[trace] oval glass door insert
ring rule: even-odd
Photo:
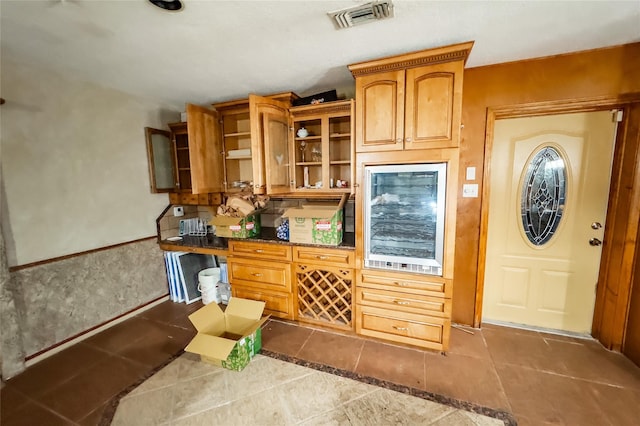
[[[529,241],[536,246],[541,246],[548,242],[553,236],[558,227],[564,212],[566,197],[566,162],[558,150],[550,146],[544,146],[533,156],[525,170],[525,174],[522,184],[520,208],[523,230]]]

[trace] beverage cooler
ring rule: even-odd
[[[423,164],[365,166],[364,181],[364,267],[418,273],[442,276],[444,244],[445,195],[446,191],[446,163]]]

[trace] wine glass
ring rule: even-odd
[[[300,144],[300,148],[299,148],[301,152],[301,162],[305,162],[305,151],[307,144],[305,141],[301,141]]]

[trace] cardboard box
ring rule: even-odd
[[[282,216],[289,218],[289,241],[295,243],[329,245],[338,245],[342,242],[343,234],[343,207],[347,197],[344,195],[339,203],[310,203],[300,208],[289,208]]]
[[[209,222],[210,225],[215,225],[215,235],[219,237],[236,238],[250,238],[259,235],[261,229],[260,214],[256,212],[243,217],[215,216]]]
[[[213,303],[207,305],[190,315],[189,318],[197,330],[197,334],[184,350],[187,352],[199,354],[202,361],[240,372],[261,349],[261,327],[270,316],[261,316],[266,302],[231,297],[224,313],[217,304]]]

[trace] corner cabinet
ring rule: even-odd
[[[390,151],[457,147],[459,142],[462,102],[462,77],[464,64],[473,44],[469,42],[460,44],[350,65],[349,68],[356,80],[356,101],[355,120],[359,123],[356,133],[356,152]]]
[[[218,134],[218,117],[215,111],[195,105],[186,104],[187,122],[173,123],[169,124],[170,132],[150,128],[146,128],[148,156],[151,186],[151,192],[178,192],[196,194],[216,193],[222,190],[221,150]]]

